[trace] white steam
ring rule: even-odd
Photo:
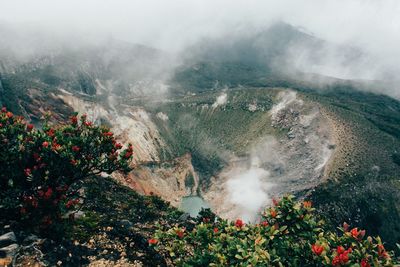
[[[268,182],[269,172],[263,169],[258,166],[259,160],[258,158],[253,158],[253,164],[248,168],[240,168],[234,169],[229,173],[233,177],[227,181],[228,200],[237,212],[236,213],[237,217],[249,222],[253,222],[262,209],[263,208],[270,203],[270,199],[268,195],[268,191],[273,186]]]
[[[213,108],[217,108],[218,106],[222,106],[226,104],[227,102],[227,93],[224,92],[222,93],[217,97],[215,102],[214,102],[212,106]]]

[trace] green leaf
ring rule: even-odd
[[[236,253],[235,258],[240,259],[242,260],[243,258],[241,255],[237,254]]]
[[[287,226],[285,225],[281,227],[280,226],[279,231],[281,231],[282,232],[286,230],[287,228]]]

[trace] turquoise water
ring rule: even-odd
[[[209,206],[201,197],[197,196],[186,196],[188,197],[183,197],[181,201],[181,205],[180,207],[182,211],[189,213],[192,217],[196,217],[202,208],[209,208]]]

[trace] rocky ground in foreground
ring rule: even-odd
[[[84,183],[82,193],[85,200],[82,209],[75,213],[75,219],[66,222],[64,231],[60,232],[56,238],[48,238],[27,233],[17,227],[16,223],[0,222],[0,256],[5,263],[12,263],[16,266],[80,266],[84,265],[93,266],[167,266],[164,258],[148,245],[148,240],[153,234],[156,229],[156,223],[173,223],[183,218],[181,213],[157,197],[149,196],[142,196],[108,178],[97,177],[91,179]]]

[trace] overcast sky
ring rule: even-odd
[[[0,0],[0,23],[20,26],[20,28],[51,31],[56,34],[77,33],[92,36],[112,37],[132,42],[144,44],[171,51],[177,51],[203,37],[211,37],[239,29],[261,29],[276,21],[283,21],[302,28],[306,31],[322,39],[338,44],[343,44],[359,47],[374,58],[377,65],[384,65],[397,75],[400,71],[400,0],[247,0],[145,0],[141,1],[129,0],[44,0]],[[364,66],[367,68],[375,66]]]
[[[260,27],[267,25],[272,21],[280,20],[305,28],[321,38],[340,43],[349,42],[374,50],[382,50],[381,53],[388,53],[387,49],[399,51],[400,43],[400,0],[364,0],[360,1],[344,0],[332,0],[328,1],[320,0],[278,0],[274,1],[268,0],[201,0],[145,0],[141,1],[127,0],[39,0],[32,1],[20,0],[0,0],[0,21],[14,23],[25,23],[37,27],[50,28],[57,31],[78,31],[90,34],[108,34],[121,39],[149,44],[170,49],[176,49],[200,36],[217,34],[222,31],[245,25]]]

